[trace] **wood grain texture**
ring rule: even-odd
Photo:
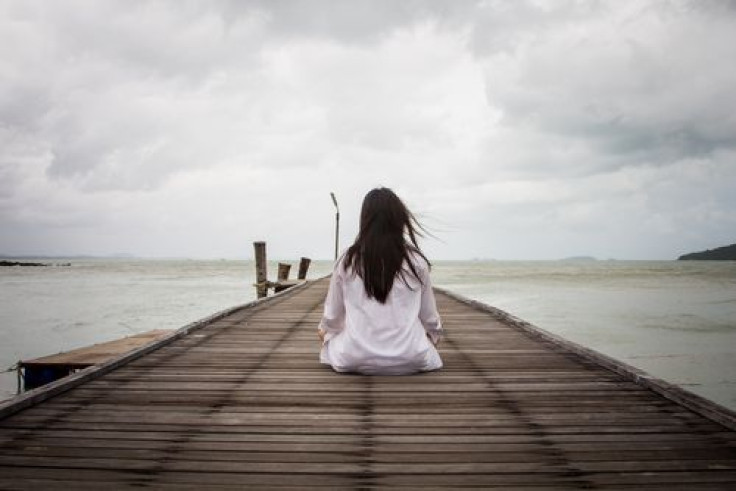
[[[145,345],[156,341],[170,334],[171,330],[159,329],[133,335],[120,339],[97,344],[60,353],[20,362],[21,367],[58,365],[73,368],[83,368],[94,365],[100,364]]]
[[[465,488],[542,490],[551,489],[736,489],[736,433],[580,353],[523,329],[488,311],[438,292],[438,304],[448,335],[439,348],[446,367],[435,373],[394,377],[339,375],[318,363],[317,327],[327,286],[324,279],[282,294],[277,301],[263,302],[216,317],[156,348],[0,420],[0,489],[88,489],[148,487],[156,489],[420,489],[424,490]]]

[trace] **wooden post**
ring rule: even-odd
[[[254,243],[256,270],[256,282],[257,298],[262,298],[266,297],[268,292],[267,275],[266,242],[260,241]]]
[[[301,280],[305,280],[307,276],[307,273],[311,262],[310,258],[302,257],[300,261],[298,275],[298,279]]]
[[[282,284],[282,282],[286,282],[289,276],[291,265],[286,263],[278,263],[277,283],[274,288],[275,294],[286,289],[290,287]]]
[[[278,263],[278,273],[277,277],[278,281],[284,281],[288,280],[289,274],[290,272],[291,264],[285,263]]]

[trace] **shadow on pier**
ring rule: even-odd
[[[232,489],[277,487],[281,489],[441,489],[469,487],[504,489],[736,489],[736,435],[732,413],[607,360],[559,342],[487,308],[438,291],[437,300],[448,336],[439,347],[446,367],[439,372],[397,377],[338,375],[318,363],[316,329],[328,283],[324,278],[193,325],[118,360],[95,367],[26,394],[0,407],[0,489],[103,489],[107,488]]]

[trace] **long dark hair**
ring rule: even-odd
[[[360,220],[360,229],[354,244],[347,250],[344,261],[344,267],[346,271],[350,268],[362,278],[368,298],[373,298],[384,304],[398,275],[409,287],[405,274],[412,274],[421,284],[422,280],[410,255],[415,253],[425,260],[429,266],[430,262],[421,251],[417,242],[417,236],[423,237],[424,228],[396,194],[388,188],[377,188],[372,190],[365,196],[362,206]],[[402,266],[407,263],[408,271]]]

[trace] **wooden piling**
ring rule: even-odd
[[[263,298],[267,296],[268,287],[267,276],[266,242],[262,241],[254,242],[256,269],[256,282],[257,298]]]
[[[305,280],[307,276],[307,274],[311,261],[309,258],[303,257],[300,260],[299,268],[298,273],[298,279],[301,280]]]
[[[284,281],[288,280],[291,267],[291,264],[285,263],[278,263],[278,272],[277,277],[278,281]]]
[[[288,281],[291,267],[291,264],[285,263],[278,263],[278,267],[277,282],[274,287],[274,292],[278,293],[292,286],[284,284]]]

